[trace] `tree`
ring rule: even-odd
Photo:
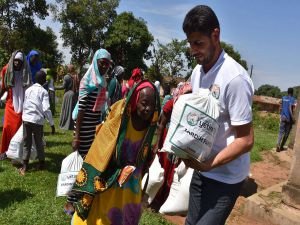
[[[267,84],[261,86],[258,88],[259,89],[255,91],[255,95],[269,96],[270,97],[280,98],[282,97],[281,90],[280,91],[279,87]]]
[[[248,70],[247,62],[243,59],[241,57],[240,53],[238,51],[234,50],[234,47],[230,44],[223,42],[221,42],[221,46],[225,51],[228,55],[229,55],[245,68],[245,70]]]
[[[6,64],[7,64],[7,63],[9,59],[9,55],[4,49],[0,48],[0,70],[1,72],[1,68]]]
[[[156,78],[156,80],[162,81],[162,76],[168,76],[181,77],[183,73],[185,73],[189,69],[188,65],[188,61],[186,55],[187,47],[187,43],[185,40],[181,41],[173,38],[171,42],[164,45],[157,40],[155,45],[152,45],[151,53],[151,57],[150,57],[152,64],[149,69],[151,71],[147,71],[147,75],[152,78]]]
[[[148,48],[153,40],[153,36],[148,30],[146,23],[142,18],[135,18],[131,12],[124,12],[119,14],[113,23],[109,28],[107,33],[107,37],[105,40],[105,45],[112,55],[116,64],[119,65],[125,66],[127,75],[131,73],[132,69],[139,67],[143,69],[147,68],[143,60],[144,58],[147,59],[149,55]]]
[[[64,41],[64,46],[71,46],[72,61],[80,65],[83,65],[91,51],[95,51],[103,46],[106,31],[112,23],[117,14],[116,9],[119,4],[119,0],[108,0],[104,1],[94,0],[56,0],[56,2],[60,4],[60,7],[54,7],[52,4],[51,8],[54,13],[57,20],[62,23],[61,36]]]
[[[6,0],[2,0],[0,3],[0,55],[1,59],[0,64],[2,66],[7,63],[10,55],[15,49],[21,49],[26,54],[32,49],[38,50],[41,54],[43,66],[52,67],[56,67],[56,65],[62,61],[62,54],[57,49],[56,37],[52,29],[48,27],[44,30],[37,26],[34,21],[35,15],[41,19],[45,19],[48,14],[48,5],[45,0],[20,0],[16,1]]]
[[[45,19],[48,14],[48,5],[45,0],[0,0],[0,30],[1,28],[0,46],[8,52],[12,52],[19,47],[16,41],[21,39],[31,30],[35,28],[34,15],[41,19]]]

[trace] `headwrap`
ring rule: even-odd
[[[4,84],[6,88],[13,87],[14,87],[15,83],[14,78],[15,74],[13,61],[17,55],[18,60],[19,59],[21,55],[23,58],[19,60],[23,61],[23,64],[20,71],[22,72],[22,79],[23,87],[28,87],[31,83],[31,72],[28,64],[24,56],[20,50],[16,50],[18,51],[13,52],[11,57],[8,63],[8,67],[6,72]],[[17,54],[20,53],[22,54]]]
[[[35,50],[31,50],[27,56],[26,58],[27,60],[28,65],[30,66],[32,78],[32,82],[35,83],[35,76],[36,72],[37,72],[42,68],[42,64],[40,60],[39,60],[33,65],[32,65],[30,60],[32,56],[37,55],[35,56],[39,56],[39,53]]]
[[[176,102],[180,95],[192,92],[192,87],[190,83],[191,82],[180,82],[175,90],[173,94],[173,97],[174,103]]]
[[[97,60],[100,59],[106,59],[110,61],[111,63],[111,56],[109,52],[104,49],[100,49],[95,52],[92,62],[92,63],[89,67],[89,68],[81,80],[79,90],[79,100],[83,97],[92,92],[96,89],[98,89],[98,93],[97,98],[95,104],[93,108],[93,111],[100,111],[102,107],[106,101],[106,87],[107,85],[105,77],[104,79],[104,74],[100,74],[100,72],[98,68]]]
[[[125,138],[129,121],[131,116],[131,103],[133,95],[132,94],[137,92],[136,88],[137,88],[141,85],[145,86],[144,82],[149,83],[144,87],[146,87],[150,84],[154,90],[155,88],[152,83],[148,81],[142,81],[131,90],[126,99],[120,100],[113,105],[106,121],[96,128],[96,136],[83,163],[82,167],[77,176],[72,191],[73,191],[80,195],[79,199],[75,204],[76,211],[79,217],[83,220],[87,219],[90,209],[92,205],[93,199],[96,194],[100,194],[116,183],[121,171],[128,165],[124,165],[124,153],[122,152],[122,148]],[[138,167],[143,165],[147,162],[151,160],[152,155],[151,146],[152,139],[155,132],[158,118],[158,112],[160,112],[160,100],[157,92],[155,91],[156,95],[155,96],[156,105],[155,110],[148,127],[140,148],[138,152],[136,161],[134,166]]]
[[[131,103],[131,108],[133,112],[136,111],[137,106],[137,102],[138,102],[141,90],[148,87],[152,89],[154,89],[152,84],[148,81],[147,82],[143,82],[139,85],[137,87],[133,93],[132,95],[130,105]]]
[[[124,73],[125,70],[124,69],[122,66],[118,66],[114,67],[114,68],[112,72],[113,77],[117,78],[123,73]]]
[[[128,82],[129,88],[132,89],[135,83],[137,83],[141,81],[142,79],[143,74],[140,68],[135,68],[132,72],[132,74]]]
[[[17,53],[14,58],[14,59],[18,59],[22,61],[23,63],[23,53],[21,52],[17,52]]]
[[[160,93],[160,82],[159,81],[155,81],[154,85],[155,85],[159,93]]]

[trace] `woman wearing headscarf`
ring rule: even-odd
[[[59,90],[64,90],[65,92],[63,98],[60,117],[60,121],[59,125],[61,129],[68,130],[73,130],[74,128],[74,122],[72,118],[72,113],[78,98],[79,84],[79,78],[74,66],[70,64],[69,66],[68,64],[68,72],[64,77],[63,81],[63,85],[54,89]]]
[[[35,76],[36,72],[37,72],[42,69],[42,64],[39,58],[39,53],[35,50],[31,50],[27,56],[26,58],[27,60],[28,65],[30,66],[31,74],[32,78],[31,78],[33,83],[35,83]]]
[[[73,140],[72,145],[74,151],[78,151],[80,155],[84,158],[88,152],[93,141],[95,136],[95,132],[96,126],[102,122],[101,116],[101,112],[105,106],[106,100],[106,88],[107,84],[106,81],[105,76],[111,64],[111,55],[106,49],[100,49],[95,52],[92,63],[80,82],[78,102],[74,109],[72,117],[76,119],[74,127],[74,136]],[[69,195],[67,204],[64,207],[64,211],[68,214],[72,214],[74,210],[72,203],[77,200],[76,196]]]
[[[154,151],[157,152],[158,157],[161,165],[164,169],[164,182],[162,186],[156,195],[150,206],[151,207],[156,210],[158,210],[166,200],[169,194],[170,189],[173,179],[174,169],[178,166],[179,162],[178,158],[173,155],[169,154],[166,152],[158,152],[158,149],[161,149],[165,140],[167,132],[167,125],[170,121],[173,108],[173,106],[181,95],[193,92],[192,91],[192,87],[190,82],[182,82],[178,84],[178,85],[173,94],[173,98],[166,102],[164,106],[161,114],[159,119],[157,133],[157,141],[156,146]]]
[[[102,225],[118,224],[123,225],[137,225],[139,221],[142,211],[141,199],[142,197],[141,184],[141,178],[143,174],[148,167],[153,156],[151,149],[151,144],[160,110],[160,105],[158,93],[154,85],[150,82],[145,80],[137,84],[131,91],[126,98],[115,103],[112,107],[107,119],[102,125],[98,127],[95,139],[84,162],[81,170],[78,174],[74,185],[73,190],[81,195],[79,201],[75,204],[76,212],[73,217],[72,224],[81,225],[85,224]]]
[[[18,51],[13,52],[11,57],[7,65],[3,68],[1,72],[2,82],[2,87],[0,95],[1,97],[6,91],[8,94],[6,99],[4,123],[3,127],[1,148],[0,153],[0,159],[5,159],[6,155],[5,153],[8,149],[10,141],[20,127],[22,123],[22,114],[24,97],[25,89],[31,85],[31,73],[25,57],[21,51],[17,50]]]
[[[115,66],[111,74],[111,78],[108,85],[108,96],[110,101],[110,105],[112,105],[119,100],[122,99],[122,85],[121,85],[123,78],[124,72],[124,68],[121,66]]]
[[[129,89],[131,89],[135,86],[134,85],[138,83],[142,80],[143,80],[143,74],[140,68],[135,68],[132,72],[132,74],[129,80],[128,81]]]

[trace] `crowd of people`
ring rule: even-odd
[[[249,172],[250,160],[249,153],[254,141],[252,121],[252,98],[254,91],[253,83],[244,68],[233,59],[222,49],[220,41],[220,25],[217,17],[209,6],[199,5],[190,10],[185,17],[183,24],[183,30],[187,37],[191,52],[198,64],[193,71],[190,81],[181,83],[172,91],[170,86],[164,84],[164,100],[160,103],[160,82],[153,83],[143,77],[143,71],[139,68],[134,69],[128,82],[123,82],[125,68],[120,65],[113,66],[112,56],[107,50],[102,48],[97,50],[87,71],[80,80],[74,65],[68,65],[67,73],[64,77],[62,86],[55,87],[56,90],[64,90],[59,127],[66,130],[74,130],[72,145],[73,151],[78,151],[84,160],[81,170],[63,208],[66,213],[72,216],[72,225],[89,224],[120,224],[133,225],[138,224],[142,211],[142,196],[141,179],[149,168],[155,156],[158,156],[160,164],[164,169],[164,182],[152,203],[149,207],[158,210],[168,196],[171,187],[174,171],[181,161],[194,170],[190,186],[189,206],[186,221],[187,225],[219,225],[224,224],[232,209]],[[8,63],[1,71],[1,96],[7,91],[1,149],[1,158],[5,159],[10,141],[23,122],[25,141],[22,162],[19,172],[23,176],[27,171],[33,134],[38,154],[39,168],[43,169],[45,165],[44,147],[42,142],[43,136],[43,125],[46,119],[51,125],[53,135],[55,130],[50,107],[49,93],[44,89],[47,75],[43,72],[38,52],[33,50],[27,56],[20,50],[13,53]],[[165,140],[174,104],[182,94],[196,93],[200,88],[209,89],[213,87],[218,96],[220,107],[219,129],[212,147],[212,152],[208,160],[201,162],[194,159],[181,159],[168,153],[158,152]],[[153,145],[153,135],[157,135],[157,142]]]

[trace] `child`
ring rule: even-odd
[[[26,90],[25,95],[23,110],[22,120],[23,120],[24,137],[23,160],[23,164],[19,171],[21,175],[24,175],[27,170],[31,151],[32,143],[32,135],[34,135],[34,139],[36,144],[37,153],[39,161],[39,169],[43,170],[45,161],[43,138],[43,131],[44,117],[48,120],[51,126],[53,135],[55,133],[55,129],[49,102],[49,97],[48,93],[42,86],[46,81],[46,75],[44,71],[38,71],[35,77],[36,83],[34,84]]]

